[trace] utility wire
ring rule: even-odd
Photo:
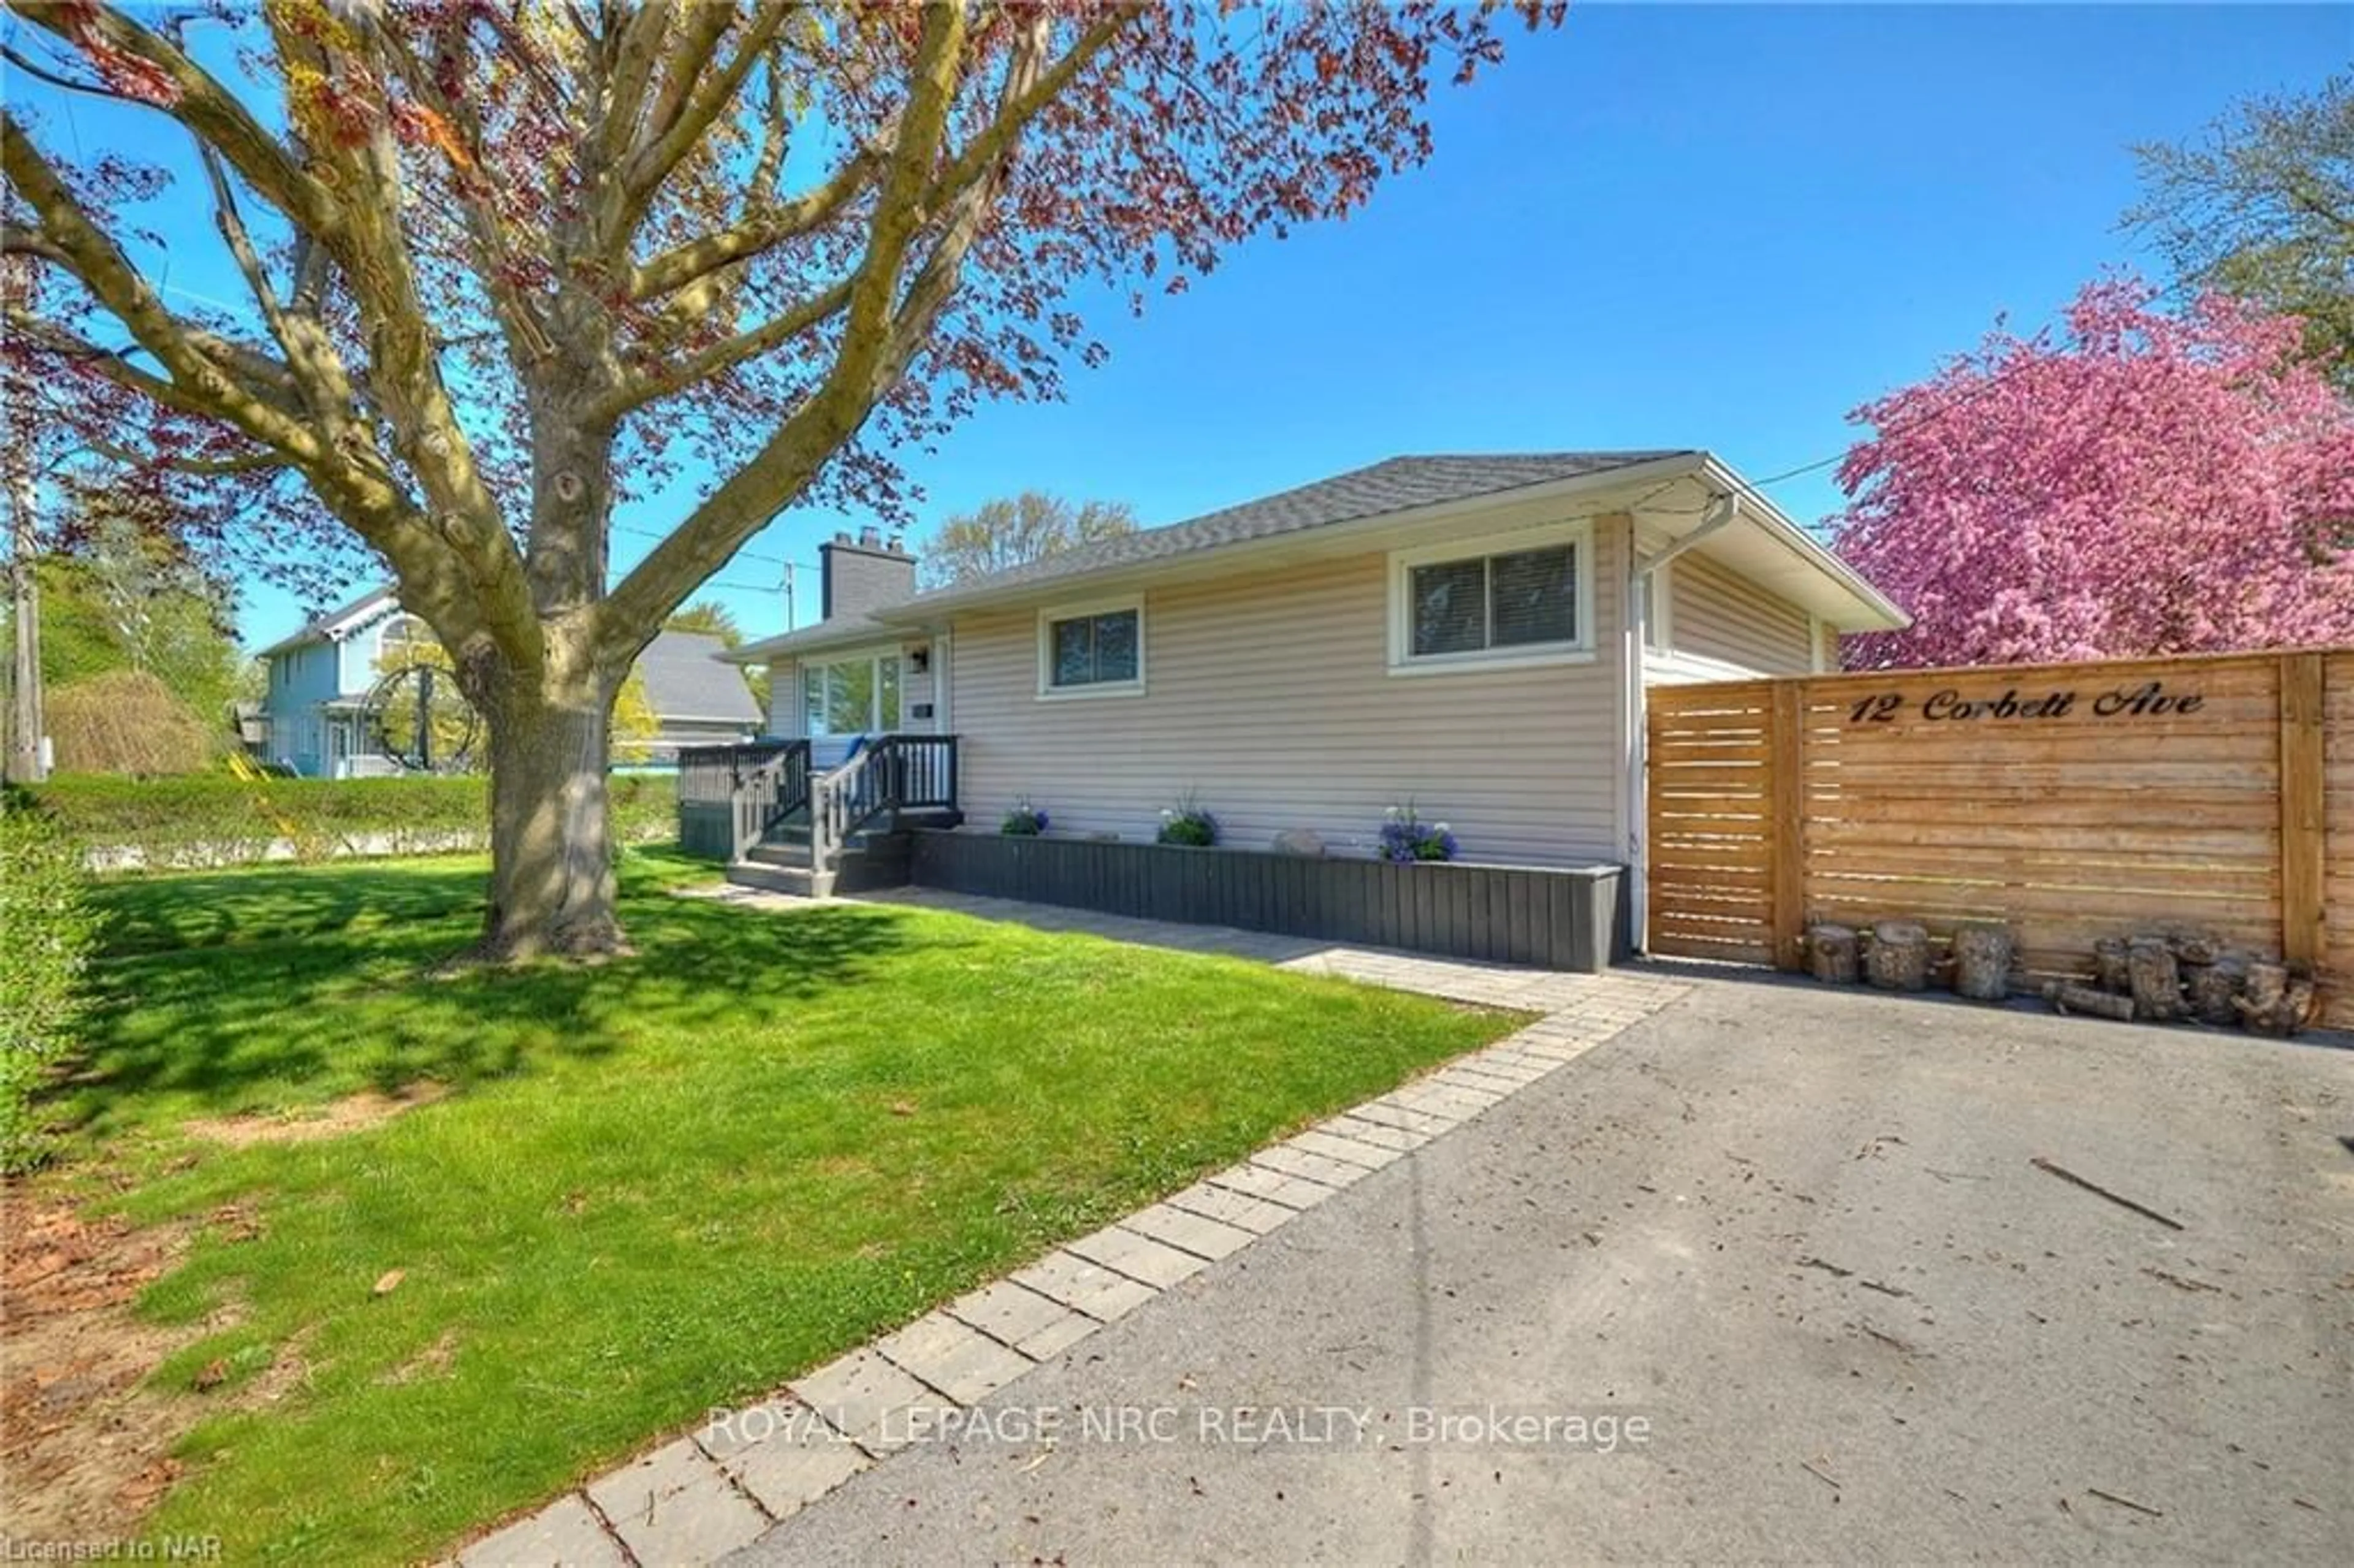
[[[1988,374],[1978,386],[1934,409],[1911,419],[1900,419],[1879,430],[1874,439],[1882,440],[1924,428],[1989,395],[2001,384],[2008,371],[1998,369]],[[1762,489],[1795,479],[1842,461],[1848,453],[1844,450],[1781,471],[1751,482],[1752,488]],[[2185,277],[2153,295],[2148,302],[2154,305],[2200,283],[2200,280]]]

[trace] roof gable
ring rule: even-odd
[[[261,650],[257,656],[268,660],[310,643],[339,641],[372,618],[379,619],[397,606],[395,584],[379,585],[345,604],[313,619],[281,640]]]

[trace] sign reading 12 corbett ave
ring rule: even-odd
[[[1989,722],[2052,720],[2087,716],[2106,720],[2128,720],[2199,713],[2205,701],[2200,694],[2167,691],[2162,681],[2152,680],[2087,694],[2073,688],[2024,695],[2014,686],[1995,696],[1966,697],[1958,689],[1946,685],[1921,696],[1899,691],[1867,695],[1850,705],[1846,715],[1849,724],[1889,723],[1909,715],[1933,721]]]

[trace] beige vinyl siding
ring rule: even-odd
[[[1385,552],[1238,573],[1144,593],[1144,695],[1040,699],[1036,609],[958,619],[953,628],[953,723],[960,738],[962,803],[971,825],[986,832],[1023,795],[1050,811],[1056,834],[1109,832],[1149,842],[1161,812],[1190,789],[1220,821],[1228,845],[1263,849],[1285,829],[1313,829],[1335,855],[1373,853],[1385,807],[1412,799],[1426,820],[1447,821],[1469,861],[1546,865],[1615,861],[1617,797],[1621,786],[1617,648],[1626,555],[1624,521],[1603,522],[1582,569],[1596,573],[1594,662],[1438,674],[1388,673],[1389,564]]]
[[[1814,635],[1807,612],[1769,594],[1695,550],[1675,558],[1670,568],[1670,628],[1674,653],[1702,656],[1761,674],[1805,673],[1813,670]]]

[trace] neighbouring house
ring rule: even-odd
[[[385,585],[313,620],[261,652],[269,680],[260,715],[266,757],[303,775],[339,778],[397,774],[401,766],[382,752],[370,698],[381,680],[404,664],[435,658],[437,641],[422,620],[400,610],[394,588]],[[739,669],[720,660],[726,643],[715,634],[663,630],[642,652],[637,665],[655,728],[632,747],[642,761],[660,765],[674,762],[680,747],[739,740],[759,732],[760,711]]]
[[[270,728],[263,703],[240,699],[231,702],[228,717],[239,752],[256,762],[270,760],[269,736]]]
[[[386,641],[417,636],[424,628],[402,611],[391,586],[378,586],[341,607],[318,617],[260,652],[268,673],[261,709],[268,759],[308,777],[346,777],[396,772],[398,766],[380,755],[367,714],[369,694],[381,676]]]
[[[824,620],[728,655],[771,668],[769,735],[807,745],[812,794],[844,767],[858,736],[954,736],[946,774],[954,812],[985,833],[1023,800],[1047,810],[1055,837],[1150,843],[1164,810],[1190,799],[1216,814],[1225,846],[1267,851],[1278,836],[1305,829],[1334,857],[1372,857],[1388,807],[1409,805],[1452,828],[1463,862],[1524,868],[1640,867],[1643,695],[1652,684],[1832,669],[1839,634],[1902,627],[1902,611],[1723,463],[1700,450],[1397,458],[1185,522],[1137,533],[928,593],[915,592],[916,560],[873,532],[822,546]],[[808,870],[822,878],[843,846],[821,836]]]
[[[762,713],[738,666],[724,661],[727,647],[719,636],[702,632],[666,630],[658,633],[639,656],[636,667],[657,729],[642,746],[651,762],[673,764],[683,747],[720,744],[750,738],[762,729]]]

